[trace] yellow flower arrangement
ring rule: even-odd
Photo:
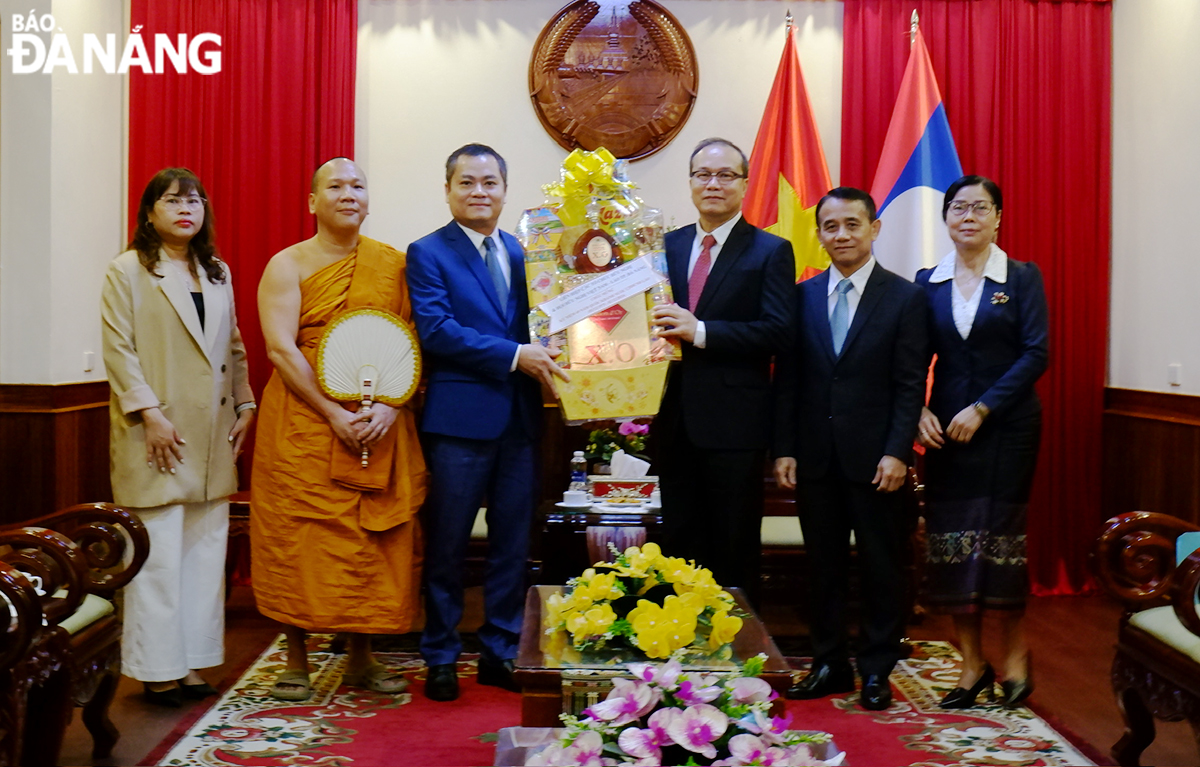
[[[549,596],[542,611],[547,634],[568,636],[575,650],[597,650],[620,645],[636,648],[650,658],[665,659],[679,652],[709,655],[730,655],[729,647],[743,623],[733,597],[716,583],[710,571],[684,559],[664,556],[656,543],[626,549],[613,563],[598,563],[567,583],[567,593]]]

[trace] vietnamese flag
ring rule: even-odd
[[[789,24],[783,53],[754,145],[750,161],[748,187],[743,206],[743,216],[752,224],[791,241],[796,259],[798,281],[813,276],[829,266],[829,258],[820,245],[816,235],[815,205],[832,186],[819,135],[803,80],[795,40],[795,28]]]

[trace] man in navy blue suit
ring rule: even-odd
[[[792,292],[795,280],[795,264],[790,242],[748,224],[740,214],[747,187],[747,163],[743,151],[724,138],[702,140],[692,153],[689,171],[692,200],[698,212],[698,223],[668,233],[664,241],[675,304],[656,307],[655,322],[668,328],[661,334],[682,340],[682,360],[671,371],[655,430],[660,446],[659,467],[667,554],[692,559],[712,571],[721,586],[745,588],[755,602],[761,547],[760,534],[764,477],[772,430],[771,373],[772,356],[785,349],[792,334]]]
[[[885,710],[892,700],[888,677],[899,657],[903,617],[902,543],[906,535],[899,489],[903,486],[925,393],[927,331],[925,298],[917,286],[881,267],[872,256],[872,244],[881,228],[871,196],[861,190],[842,186],[827,193],[817,204],[818,237],[832,260],[829,270],[796,286],[798,335],[794,353],[781,355],[777,371],[776,479],[783,488],[798,488],[798,505],[809,565],[809,625],[815,653],[811,671],[788,691],[788,698],[811,699],[855,690],[854,673],[849,662],[846,611],[851,532],[855,537],[861,575],[862,621],[857,661],[863,684],[859,705],[870,710]]]
[[[473,520],[487,499],[488,557],[484,587],[485,621],[478,634],[482,646],[478,682],[516,690],[512,674],[522,620],[530,526],[536,502],[536,454],[541,412],[540,382],[549,385],[555,375],[568,378],[545,348],[529,342],[523,251],[514,237],[496,227],[506,196],[507,167],[502,157],[488,146],[470,143],[451,154],[446,163],[446,197],[454,221],[408,246],[406,269],[414,316],[427,370],[426,399],[420,427],[431,477],[423,517],[426,539],[425,566],[426,622],[420,649],[428,667],[425,696],[438,701],[458,698],[457,662],[462,646],[456,629],[463,612],[462,571]]]

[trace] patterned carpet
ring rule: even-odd
[[[315,667],[313,699],[300,706],[272,700],[267,693],[275,674],[284,666],[282,637],[278,638],[222,697],[183,732],[174,733],[149,755],[143,764],[226,766],[255,765],[317,765],[324,767],[375,765],[492,765],[497,730],[520,723],[520,696],[475,683],[475,656],[465,656],[459,668],[462,697],[452,703],[433,703],[420,694],[425,665],[412,652],[386,652],[380,658],[392,668],[403,670],[413,682],[409,692],[394,697],[340,686],[345,657],[328,652],[330,636],[313,636],[311,649]],[[956,676],[957,654],[947,642],[917,642],[913,656],[900,664],[892,678],[897,701],[886,712],[867,712],[856,706],[857,694],[787,703],[795,728],[829,731],[851,765],[940,765],[963,764],[1045,767],[1095,764],[1049,724],[1026,707],[1012,712],[990,705],[950,714],[937,708],[937,703],[951,687]]]

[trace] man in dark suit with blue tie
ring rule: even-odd
[[[892,700],[888,676],[899,658],[903,623],[902,543],[906,537],[901,500],[896,491],[903,486],[925,393],[927,332],[925,303],[921,289],[877,264],[871,247],[881,228],[871,196],[861,190],[840,186],[823,197],[815,208],[819,239],[833,261],[829,270],[796,286],[798,334],[794,352],[781,357],[775,386],[778,427],[775,440],[775,476],[781,487],[798,488],[797,499],[809,566],[809,625],[815,653],[811,671],[787,692],[789,697],[807,699],[855,690],[854,673],[849,662],[846,611],[851,532],[855,538],[861,577],[862,625],[856,662],[863,682],[859,705],[870,710],[885,710]]]
[[[761,555],[761,522],[764,475],[772,431],[771,366],[774,355],[787,347],[792,334],[792,292],[795,280],[795,263],[790,242],[752,226],[740,216],[746,188],[747,162],[743,151],[725,139],[708,139],[698,144],[690,159],[690,186],[699,222],[668,233],[665,244],[669,273],[676,304],[656,308],[655,322],[668,328],[661,334],[682,340],[682,361],[672,368],[655,429],[660,445],[659,472],[667,554],[692,559],[711,570],[720,585],[744,588],[754,603]]]
[[[522,620],[530,525],[536,502],[536,455],[541,413],[540,381],[549,384],[554,375],[567,378],[544,347],[529,342],[523,251],[513,236],[496,228],[506,195],[507,167],[502,157],[488,146],[470,143],[451,154],[446,163],[446,196],[454,221],[410,245],[407,256],[407,279],[427,373],[426,399],[420,426],[430,475],[429,494],[424,508],[426,620],[420,648],[429,670],[424,694],[435,701],[458,698],[457,662],[462,646],[456,629],[463,612],[462,572],[472,523],[487,498],[488,557],[484,590],[485,621],[478,634],[482,646],[478,682],[516,690],[512,672]]]

